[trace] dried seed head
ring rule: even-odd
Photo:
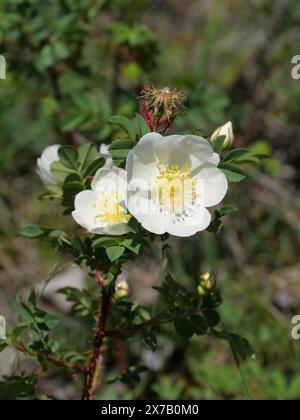
[[[144,100],[145,105],[148,111],[152,113],[155,121],[159,122],[165,118],[168,122],[172,121],[177,115],[185,111],[185,107],[184,104],[186,100],[186,95],[182,92],[175,89],[171,90],[170,88],[166,87],[162,89],[157,89],[153,84],[149,84],[144,86],[141,92],[141,96]]]

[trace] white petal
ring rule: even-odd
[[[159,171],[158,170],[157,164],[153,154],[146,159],[146,155],[144,154],[140,155],[136,153],[135,149],[130,151],[127,157],[126,168],[128,179],[128,184],[133,180],[143,180],[147,182],[151,180],[156,177]]]
[[[213,150],[209,142],[203,138],[199,136],[191,135],[186,135],[182,141],[181,139],[180,145],[182,149],[180,150],[188,150],[189,154],[196,157],[198,161],[205,162],[213,155]]]
[[[105,159],[105,163],[103,167],[101,168],[112,168],[113,164],[113,160],[111,154],[110,154],[108,145],[107,145],[103,143],[100,146],[99,155]]]
[[[142,137],[135,147],[132,150],[129,154],[132,152],[134,152],[139,161],[145,165],[155,160],[154,153],[154,145],[157,143],[161,142],[164,138],[160,134],[154,132],[150,133],[149,133]]]
[[[154,151],[157,162],[160,162],[164,164],[177,165],[182,166],[186,165],[190,165],[190,159],[189,154],[187,149],[182,148],[181,143],[186,136],[180,135],[173,135],[171,136],[162,137],[161,141],[156,142],[154,145]]]
[[[128,225],[124,223],[119,223],[121,224],[110,225],[104,228],[104,233],[110,235],[122,235],[127,233],[131,230],[130,229]]]
[[[151,206],[150,201],[148,198],[148,191],[144,190],[140,190],[133,193],[133,194],[129,192],[128,194],[127,207],[129,212],[136,218],[140,221],[140,219],[143,215],[147,215],[151,214]]]
[[[73,217],[77,223],[86,229],[91,232],[98,227],[102,228],[106,225],[104,223],[95,219],[98,213],[95,207],[98,197],[96,193],[90,190],[85,190],[76,195],[75,200],[75,209],[72,213]],[[97,220],[97,223],[94,222]]]
[[[155,166],[156,159],[154,153],[154,146],[157,142],[161,142],[163,138],[160,134],[156,133],[149,133],[144,136],[141,139],[133,149],[129,153],[127,157],[126,168],[127,173],[129,182],[132,178],[147,179],[152,175],[152,171]]]
[[[208,161],[213,156],[213,151],[211,146],[208,141],[201,137],[192,135],[175,135],[164,137],[162,141],[155,143],[154,147],[156,159],[164,164],[177,165],[181,167],[188,165],[193,169],[194,167],[199,166]]]
[[[151,132],[149,133],[148,133],[141,138],[135,147],[135,149],[141,148],[142,146],[143,150],[146,150],[147,148],[152,149],[153,149],[153,145],[157,142],[162,140],[164,137],[160,134],[155,132]]]
[[[56,144],[49,146],[44,149],[40,158],[38,158],[37,162],[38,170],[38,174],[44,183],[52,184],[60,182],[52,175],[51,171],[51,167],[52,163],[59,160],[58,151],[60,147],[60,145]]]
[[[40,164],[46,171],[50,171],[50,167],[52,163],[59,160],[58,151],[61,145],[55,144],[47,147],[46,147],[42,153],[40,160]]]
[[[225,174],[211,163],[207,163],[200,168],[198,173],[193,175],[196,180],[197,178],[197,187],[203,193],[203,196],[200,196],[201,203],[206,207],[210,207],[216,205],[222,201],[227,191],[228,187],[228,183]]]
[[[115,190],[122,191],[124,194],[126,200],[127,184],[127,175],[125,170],[114,166],[110,169],[106,168],[100,168],[96,173],[92,181],[91,186],[92,190],[103,193],[108,192]]]
[[[166,221],[166,217],[159,214],[154,215],[154,214],[150,215],[143,215],[141,218],[140,222],[143,227],[148,231],[159,235],[166,233],[166,226],[165,228]]]
[[[104,157],[108,157],[110,155],[109,150],[109,146],[107,144],[103,143],[100,145],[100,149],[99,154]]]
[[[196,234],[197,232],[205,230],[209,225],[211,221],[211,216],[208,210],[203,206],[197,213],[185,218],[184,220],[178,220],[177,222],[175,218],[170,218],[166,227],[166,231],[170,234],[174,236],[181,237],[188,237]]]
[[[43,167],[38,164],[38,168],[36,172],[37,172],[38,175],[43,182],[43,183],[47,185],[48,184],[57,184],[58,182],[58,180],[50,173],[43,169]],[[38,161],[39,163],[39,158]]]
[[[213,156],[207,161],[215,165],[216,166],[218,166],[220,162],[220,158],[219,154],[215,153],[213,153]]]

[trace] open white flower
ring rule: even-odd
[[[0,315],[0,339],[3,339],[3,341],[6,337],[6,321],[4,316]]]
[[[213,152],[211,145],[201,137],[190,135],[173,135],[164,137],[157,133],[149,133],[143,137],[135,147],[129,153],[126,166],[128,178],[128,201],[127,206],[129,211],[142,225],[146,230],[158,234],[163,234],[167,232],[174,236],[187,237],[205,229],[210,225],[211,216],[207,208],[215,205],[221,202],[227,192],[228,184],[224,173],[217,168],[219,161],[219,156]]]
[[[126,171],[113,166],[111,169],[102,168],[98,170],[91,184],[92,189],[80,192],[75,198],[75,209],[72,214],[73,217],[77,223],[92,233],[115,235],[122,235],[129,231],[128,223],[131,217],[128,213],[126,208],[127,192]]]
[[[59,184],[60,182],[51,172],[51,167],[52,163],[59,160],[58,151],[61,145],[55,144],[45,148],[42,153],[40,159],[39,157],[37,161],[37,165],[38,167],[37,172],[39,176],[44,183],[45,184]]]

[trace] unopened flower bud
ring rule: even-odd
[[[221,136],[225,136],[225,138],[222,147],[223,150],[229,149],[233,144],[234,140],[233,128],[231,120],[225,124],[217,128],[213,133],[210,138],[210,142],[213,143],[217,140],[217,138]]]
[[[199,283],[198,288],[197,286],[198,294],[201,296],[203,296],[214,290],[216,286],[216,278],[215,273],[211,272],[206,272],[200,276]]]
[[[3,339],[3,341],[6,337],[6,321],[4,316],[0,315],[0,339]]]
[[[117,300],[122,298],[128,296],[129,290],[129,286],[127,281],[125,280],[121,280],[117,282],[115,288],[114,298]]]

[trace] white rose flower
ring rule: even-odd
[[[46,147],[43,151],[40,158],[39,157],[37,161],[37,165],[38,167],[37,172],[39,176],[44,183],[45,184],[59,184],[60,182],[51,172],[51,164],[54,162],[59,160],[58,151],[60,147],[60,145],[57,144]]]
[[[119,235],[126,234],[129,230],[128,223],[131,217],[128,213],[126,208],[127,192],[126,171],[113,166],[111,169],[100,168],[93,179],[91,186],[92,190],[86,190],[79,193],[75,198],[75,209],[72,214],[73,217],[77,223],[92,233],[100,234]]]
[[[220,136],[225,136],[225,138],[223,144],[223,149],[227,149],[233,145],[234,139],[233,129],[232,122],[230,121],[225,124],[217,128],[213,133],[210,138],[210,142],[212,143]]]
[[[99,155],[105,159],[105,163],[103,167],[101,168],[111,168],[113,165],[113,160],[111,154],[110,154],[108,145],[107,145],[103,143],[103,144],[100,145]]]
[[[185,237],[193,235],[199,231],[205,230],[210,224],[211,216],[207,208],[220,203],[227,191],[228,185],[227,180],[223,172],[217,168],[220,159],[218,155],[214,153],[212,148],[208,141],[200,137],[192,135],[173,135],[164,137],[157,133],[149,133],[143,137],[135,147],[129,153],[126,166],[128,178],[128,199],[127,206],[129,211],[142,225],[145,229],[156,234],[163,234],[167,232],[173,236]]]
[[[4,316],[0,315],[0,339],[3,339],[3,341],[6,337],[6,321]]]

